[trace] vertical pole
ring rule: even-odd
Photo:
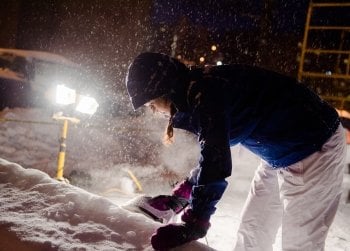
[[[348,75],[349,75],[350,69],[350,53],[349,53],[347,61],[346,66],[345,74]]]
[[[57,163],[57,175],[56,179],[62,181],[64,181],[63,175],[65,158],[66,146],[66,142],[68,127],[68,121],[69,120],[65,119],[63,121],[63,126],[62,128],[59,143],[60,141],[60,145]]]
[[[342,55],[343,54],[339,53],[337,55],[337,60],[336,64],[335,69],[334,69],[337,74],[341,74],[341,69],[340,67]],[[339,51],[343,50],[344,43],[345,39],[345,30],[342,30],[341,35],[340,33],[340,38]]]
[[[306,21],[305,29],[304,31],[304,35],[301,52],[300,60],[299,65],[298,76],[298,80],[300,81],[302,80],[302,76],[303,68],[305,57],[305,51],[307,48],[308,32],[310,27],[310,23],[312,11],[313,5],[312,0],[309,5],[308,10]]]

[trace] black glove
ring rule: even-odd
[[[183,215],[182,219],[184,223],[178,224],[169,224],[163,227],[160,227],[155,234],[151,237],[151,241],[152,245],[155,250],[168,250],[175,247],[201,238],[205,236],[210,226],[209,219],[199,219],[193,214],[191,209],[187,209]]]

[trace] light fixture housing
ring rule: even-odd
[[[56,103],[62,105],[67,105],[74,104],[76,101],[77,95],[75,90],[67,87],[63,84],[58,84],[56,88]]]
[[[95,98],[88,96],[77,94],[76,90],[67,87],[63,84],[58,84],[56,88],[56,103],[62,105],[75,105],[75,110],[79,112],[91,115],[95,113],[96,112],[99,105]]]
[[[76,105],[76,110],[82,113],[92,115],[96,112],[99,105],[95,98],[87,96],[81,95],[79,95],[78,98],[77,107]]]

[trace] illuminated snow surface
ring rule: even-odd
[[[124,150],[131,151],[125,143],[130,139],[125,139],[127,132],[120,133],[122,129],[126,130],[137,121],[134,120],[126,124],[119,119],[107,122],[114,128],[107,130],[97,126],[93,128],[70,126],[68,132],[66,164],[65,174],[75,170],[89,172],[92,176],[84,189],[54,180],[56,168],[56,158],[58,149],[59,125],[28,123],[30,121],[42,121],[49,122],[50,118],[46,112],[34,109],[5,109],[0,115],[0,182],[0,251],[55,250],[152,250],[148,239],[160,224],[140,215],[125,210],[119,207],[136,195],[137,187],[128,174],[128,170],[135,174],[142,186],[144,193],[153,195],[170,193],[171,188],[169,184],[176,178],[183,177],[191,168],[195,164],[198,152],[195,142],[177,131],[177,142],[171,148],[147,149],[159,152],[159,161],[152,161],[158,164],[131,164],[120,160]],[[229,186],[218,206],[218,210],[211,220],[212,225],[205,239],[182,246],[174,250],[232,250],[239,221],[239,217],[258,159],[238,145],[232,149],[234,172],[229,179]],[[334,223],[330,230],[326,244],[326,251],[350,250],[350,204],[344,204],[349,188],[349,173],[344,178],[344,195]],[[161,136],[164,123],[153,118],[142,125],[146,132],[143,136],[155,141]],[[274,250],[280,250],[280,235],[278,234]],[[156,124],[160,124],[159,128],[154,128]]]

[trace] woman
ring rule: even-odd
[[[144,105],[169,117],[169,122],[166,132],[166,141],[171,142],[173,138],[173,128],[180,128],[197,134],[201,150],[201,155],[198,165],[191,173],[174,191],[175,195],[190,199],[190,204],[184,211],[181,224],[170,224],[160,227],[150,240],[155,250],[165,250],[204,237],[210,226],[210,218],[227,185],[226,179],[231,173],[231,160],[230,147],[239,143],[262,158],[261,163],[255,174],[250,192],[243,210],[241,223],[238,232],[235,250],[271,250],[278,227],[282,224],[282,245],[284,250],[320,250],[324,248],[326,236],[337,209],[341,193],[342,172],[345,149],[344,133],[335,110],[307,88],[292,78],[259,68],[241,65],[229,65],[208,67],[204,69],[188,69],[184,64],[164,54],[146,52],[137,56],[129,67],[126,82],[128,91],[134,110]]]

